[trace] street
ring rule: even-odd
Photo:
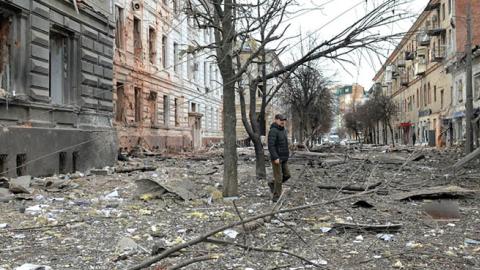
[[[239,148],[239,198],[222,199],[222,148],[214,148],[194,154],[151,155],[118,162],[115,169],[132,172],[116,173],[112,167],[84,174],[58,175],[46,178],[33,178],[28,188],[31,193],[19,192],[8,202],[0,204],[2,216],[0,224],[0,269],[11,269],[23,262],[47,266],[53,269],[129,269],[156,254],[196,238],[216,228],[271,211],[285,212],[229,228],[171,254],[148,269],[168,269],[191,258],[206,256],[205,261],[192,264],[184,269],[442,269],[477,269],[480,265],[479,169],[478,161],[472,161],[454,175],[450,167],[464,155],[458,149],[440,150],[425,148],[353,145],[320,147],[316,152],[295,152],[290,160],[292,177],[287,183],[280,201],[274,204],[265,181],[255,180],[253,148]],[[287,210],[299,206],[307,206],[298,210]],[[267,166],[267,174],[271,178],[271,168]]]

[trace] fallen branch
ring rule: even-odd
[[[210,230],[210,231],[181,244],[176,245],[166,250],[160,254],[150,258],[139,264],[131,267],[126,270],[139,270],[149,266],[163,259],[180,250],[197,244],[203,242],[210,237],[214,235],[227,229],[260,219],[267,218],[277,214],[284,213],[293,212],[321,206],[360,197],[374,192],[374,190],[370,190],[355,194],[334,199],[325,202],[321,202],[312,204],[301,205],[296,207],[277,210],[277,211],[263,213],[252,217],[246,218],[242,221],[239,221],[229,224]]]
[[[276,214],[292,212],[303,210],[335,203],[361,197],[375,192],[377,190],[375,189],[363,191],[356,194],[354,194],[342,197],[336,197],[328,201],[316,203],[302,205],[295,207],[277,210],[260,214],[252,217],[246,218],[242,221],[238,221],[230,224],[219,227],[181,244],[176,245],[153,257],[139,264],[129,268],[126,270],[139,270],[149,266],[159,261],[184,248],[192,246],[205,241],[210,237],[218,233],[230,228],[244,224],[246,225],[250,222],[265,218],[270,218]],[[399,168],[392,178],[384,184],[386,186],[411,160],[411,158],[417,152],[414,152]],[[277,207],[278,203],[282,201],[281,197],[274,208]]]
[[[316,267],[322,267],[322,265],[320,265],[314,262],[294,253],[288,251],[277,249],[268,249],[250,246],[244,245],[237,243],[226,241],[219,239],[208,238],[206,241],[207,242],[215,244],[230,245],[234,246],[239,247],[246,250],[252,250],[261,252],[272,253],[280,253],[288,255],[299,259],[307,263]]]
[[[455,163],[453,166],[454,173],[460,168],[475,158],[480,156],[480,148],[477,149],[464,157]]]
[[[398,231],[402,226],[402,224],[367,224],[347,223],[334,223],[331,228],[340,229],[347,230],[347,229],[351,230],[360,231],[375,231],[373,232]]]
[[[195,263],[209,260],[213,260],[218,259],[218,256],[216,255],[206,255],[208,256],[204,256],[193,258],[189,260],[184,261],[181,263],[177,265],[167,268],[167,270],[173,270],[180,269],[191,264]]]
[[[325,189],[330,190],[330,189],[337,190],[358,191],[362,191],[374,189],[382,184],[382,182],[378,182],[371,185],[366,186],[349,185],[345,186],[325,185],[318,185],[317,187],[321,189]]]
[[[143,171],[141,172],[150,171],[154,171],[158,168],[157,167],[151,166],[144,166],[140,167],[130,167],[116,168],[115,171],[117,173],[127,173],[135,171]]]

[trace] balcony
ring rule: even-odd
[[[408,86],[409,82],[408,75],[406,74],[402,74],[400,77],[400,85],[403,86]]]
[[[421,76],[425,74],[427,68],[426,59],[422,57],[420,58],[419,58],[417,62],[416,61],[414,68],[415,66],[415,75]]]
[[[427,31],[423,31],[417,35],[417,39],[416,39],[420,47],[421,46],[429,46],[430,44],[430,36],[425,32]]]
[[[447,48],[446,45],[439,45],[432,49],[430,53],[430,57],[431,61],[436,62],[440,62],[444,60],[446,56],[446,52]]]
[[[418,48],[416,52],[416,57],[426,57],[427,55],[427,49],[425,48]]]
[[[436,14],[433,18],[432,16],[432,20],[427,21],[427,30],[426,32],[428,36],[438,36],[443,35],[446,33],[446,29],[440,25],[438,18],[437,19]]]

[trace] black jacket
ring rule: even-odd
[[[287,134],[285,128],[273,123],[270,128],[268,136],[268,149],[270,153],[271,159],[272,160],[280,159],[282,161],[287,161],[289,157],[288,141]]]

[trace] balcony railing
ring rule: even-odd
[[[435,19],[427,21],[427,30],[426,32],[428,36],[438,36],[446,33],[446,29],[440,25],[439,21],[438,19]]]
[[[421,57],[420,57],[415,64],[415,75],[419,75],[420,76],[425,74],[427,67],[427,63],[425,58]]]
[[[427,55],[427,49],[425,48],[418,48],[416,52],[416,56],[417,58],[420,57],[426,57]]]
[[[403,86],[408,86],[409,82],[408,74],[404,73],[405,74],[401,74],[400,79],[400,84]]]
[[[432,48],[432,50],[430,52],[430,59],[434,62],[440,62],[444,60],[446,56],[447,46],[445,45],[439,45]]]

